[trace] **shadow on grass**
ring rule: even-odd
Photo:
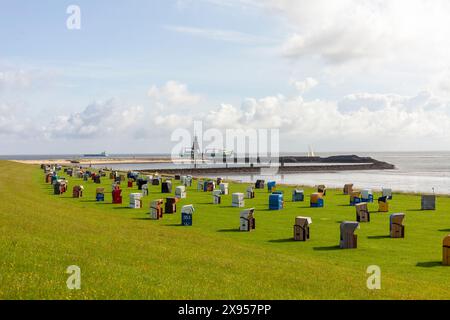
[[[171,227],[181,227],[185,226],[180,223],[173,223],[171,224],[165,224],[162,226]]]
[[[450,232],[450,229],[440,229],[437,231],[444,232]]]
[[[334,245],[336,246],[330,246],[318,247],[314,247],[313,250],[318,251],[327,251],[340,250],[340,246],[338,245]]]
[[[135,218],[137,217],[131,219],[135,220],[150,221],[152,221],[152,219],[148,218],[139,217]]]
[[[134,210],[132,208],[128,207],[115,207],[112,209],[118,210],[122,210],[126,209],[132,211],[130,210]]]
[[[293,239],[295,238],[290,237],[292,238],[276,239],[268,240],[268,242],[275,243],[280,243],[293,242],[297,242]]]
[[[231,229],[220,229],[216,231],[218,232],[239,232],[241,231],[237,228],[233,228]]]
[[[380,235],[376,236],[367,236],[368,239],[385,239],[392,238],[388,235]]]
[[[408,211],[411,212],[418,212],[425,211],[423,212],[428,211],[434,211],[432,210],[425,210],[414,208],[416,209],[410,209],[404,210],[408,212]]]
[[[416,265],[416,267],[430,268],[433,267],[442,266],[442,262],[440,261],[429,261],[427,262],[418,262]]]

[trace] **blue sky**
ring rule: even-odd
[[[447,53],[450,47],[447,35],[450,27],[447,17],[450,11],[445,1],[438,0],[431,4],[421,0],[406,1],[350,0],[330,4],[325,1],[253,0],[137,1],[118,2],[92,1],[1,1],[0,7],[0,149],[2,154],[27,153],[78,153],[106,150],[110,152],[170,152],[170,134],[178,127],[191,128],[193,120],[203,120],[206,126],[223,130],[233,127],[256,128],[276,127],[280,129],[282,151],[306,151],[308,145],[313,144],[317,150],[328,151],[448,149],[450,63]],[[67,7],[73,4],[81,8],[81,30],[70,30],[66,28]]]

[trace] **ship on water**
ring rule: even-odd
[[[104,151],[98,154],[84,154],[83,157],[95,158],[104,157],[108,157],[108,154]]]

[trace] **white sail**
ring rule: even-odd
[[[315,157],[315,154],[311,145],[309,145],[308,157]]]

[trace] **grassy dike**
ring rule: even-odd
[[[285,209],[278,211],[268,211],[268,190],[256,190],[256,199],[246,200],[246,208],[255,207],[256,230],[250,233],[238,232],[240,208],[231,208],[231,192],[245,192],[246,184],[230,183],[230,195],[223,197],[221,205],[212,205],[212,194],[196,191],[196,183],[187,190],[187,198],[178,203],[176,215],[165,215],[159,222],[146,219],[150,200],[168,196],[160,194],[160,186],[150,186],[150,195],[144,198],[144,209],[128,209],[128,194],[137,190],[123,187],[123,205],[111,205],[111,193],[106,192],[104,204],[95,202],[95,188],[100,185],[69,177],[69,192],[61,196],[54,196],[50,185],[44,182],[44,173],[36,166],[0,161],[0,299],[450,299],[450,267],[441,266],[442,239],[450,230],[450,197],[439,197],[437,201],[438,210],[429,212],[420,211],[420,199],[418,195],[396,194],[390,204],[391,212],[405,212],[406,239],[389,239],[389,213],[375,213],[378,204],[370,204],[372,222],[361,224],[358,234],[358,250],[341,250],[337,248],[339,241],[339,223],[344,220],[355,220],[355,208],[348,205],[348,196],[343,195],[341,190],[328,190],[324,208],[309,208],[309,197],[303,202],[291,203],[291,187],[281,187],[285,192]],[[311,240],[307,242],[292,242],[292,226],[296,215],[312,216]],[[366,268],[370,265],[379,265],[382,272],[382,290],[368,290],[366,286]],[[81,269],[81,290],[68,290],[66,286],[67,275],[64,270],[70,265],[78,265]],[[182,205],[192,203],[195,207],[192,227],[180,227],[180,210]],[[76,183],[85,186],[84,198],[72,199],[71,189]],[[109,192],[111,180],[103,177],[102,184]],[[304,188],[307,194],[313,191],[309,188]]]

